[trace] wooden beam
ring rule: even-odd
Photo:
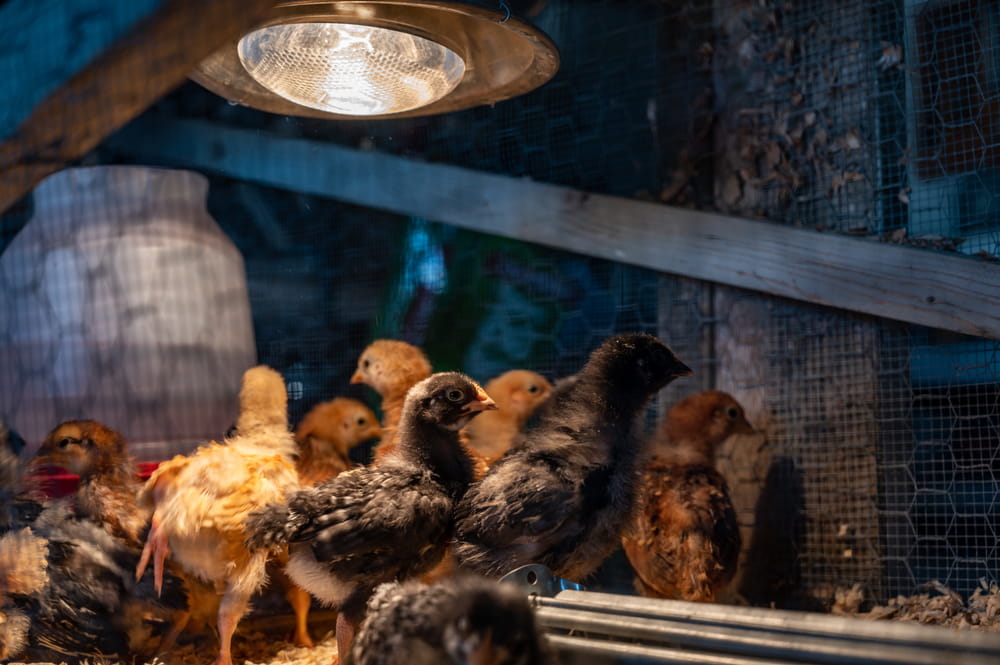
[[[192,68],[227,40],[235,38],[259,23],[277,0],[162,0],[157,7],[81,69],[37,104],[16,130],[0,144],[0,213],[25,194],[42,178],[84,155],[104,139],[183,81]],[[79,29],[79,25],[56,22],[67,30]]]
[[[122,37],[141,19],[157,9],[164,0],[9,0],[0,4],[0,42],[5,46],[0,51],[0,70],[3,74],[0,84],[3,102],[0,106],[0,139],[8,137],[24,120],[35,106],[104,51],[116,40]]]
[[[821,305],[973,335],[1000,338],[1000,265],[960,256],[757,221],[584,192],[565,187],[353,149],[311,140],[278,137],[194,120],[142,118],[112,139],[111,146],[147,163],[219,173],[232,178],[322,196],[405,215],[413,215],[477,231]]]

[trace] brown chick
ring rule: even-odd
[[[374,389],[381,396],[382,424],[382,440],[375,450],[376,463],[393,449],[405,398],[408,390],[417,383],[431,375],[432,371],[431,365],[424,353],[417,347],[401,340],[377,339],[367,346],[359,357],[357,368],[349,381],[354,384],[363,383]]]
[[[317,404],[304,416],[296,430],[295,437],[300,451],[296,465],[301,485],[305,487],[313,487],[355,466],[348,456],[349,450],[369,439],[381,437],[381,431],[376,414],[359,400],[338,396],[332,400]],[[292,642],[298,647],[310,647],[315,645],[308,631],[308,616],[312,598],[308,592],[294,584],[283,571],[288,558],[282,557],[282,572],[279,578],[285,589],[285,595],[293,609],[296,619]]]
[[[45,464],[59,467],[79,476],[79,485],[72,499],[74,511],[99,523],[110,533],[133,545],[139,546],[150,518],[150,510],[137,505],[136,499],[142,485],[137,468],[129,454],[125,439],[119,432],[93,420],[66,421],[53,429],[44,440],[35,459],[35,465]]]
[[[640,508],[635,517],[634,532],[622,539],[623,548],[636,574],[634,581],[637,592],[642,596],[708,602],[714,601],[735,576],[741,544],[739,527],[725,478],[714,468],[716,448],[732,434],[751,434],[755,431],[746,419],[741,405],[728,393],[712,390],[690,395],[673,406],[658,427],[651,442],[653,456],[642,476]]]
[[[489,466],[502,457],[511,446],[521,429],[538,407],[551,394],[552,386],[549,381],[539,374],[530,370],[514,369],[506,372],[490,380],[485,387],[486,392],[492,396],[499,410],[484,413],[469,423],[465,430],[469,446],[482,455]]]
[[[258,366],[244,372],[239,398],[240,410],[235,433],[222,444],[211,441],[187,456],[178,456],[159,465],[143,487],[139,501],[153,508],[152,524],[137,572],[139,577],[152,559],[157,585],[162,578],[163,563],[168,555],[188,575],[212,583],[220,597],[217,622],[220,645],[215,665],[232,665],[231,640],[239,621],[247,609],[250,598],[265,582],[268,553],[260,550],[251,552],[246,547],[244,521],[251,511],[282,500],[299,486],[294,464],[295,442],[287,422],[287,393],[282,375],[267,366]]]
[[[129,453],[126,439],[118,432],[94,420],[77,420],[61,423],[49,433],[39,449],[33,464],[58,466],[80,477],[76,492],[70,498],[74,513],[88,518],[112,535],[122,540],[130,547],[141,548],[151,517],[151,508],[139,504],[138,497],[143,485],[136,466]],[[169,650],[182,630],[190,624],[191,609],[182,609],[175,612],[171,628],[161,641],[160,648]],[[209,592],[200,580],[182,577],[189,608],[205,604],[200,601]],[[172,575],[179,572],[171,568]]]

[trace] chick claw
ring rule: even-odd
[[[154,567],[154,587],[158,596],[161,594],[163,577],[163,564],[169,552],[168,538],[160,528],[160,522],[156,513],[152,517],[151,526],[136,571],[136,582],[141,578],[149,562],[150,557],[152,554]]]

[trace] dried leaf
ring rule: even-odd
[[[876,64],[883,72],[887,70],[901,65],[903,58],[902,46],[882,41],[882,45],[881,56],[877,59]]]
[[[893,230],[886,236],[886,240],[890,242],[897,243],[901,243],[905,240],[907,236],[907,232],[906,228],[898,228]]]
[[[852,127],[848,130],[843,139],[844,145],[850,150],[858,150],[863,146],[861,138],[857,129]]]
[[[742,196],[742,187],[740,179],[738,175],[734,173],[730,173],[725,179],[721,194],[722,202],[727,208],[734,208],[739,202]]]

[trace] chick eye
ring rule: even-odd
[[[449,389],[446,394],[446,398],[450,401],[455,403],[460,402],[464,399],[464,394],[462,390],[456,389]]]
[[[60,448],[64,448],[71,444],[72,443],[74,443],[74,440],[70,438],[64,438],[60,440],[59,444],[58,444]]]
[[[366,419],[363,417],[359,417],[357,420],[356,424],[360,426],[362,426],[366,424]]]
[[[362,362],[362,366],[364,369],[368,369],[370,365],[370,360],[366,359],[365,358]]]
[[[539,391],[539,387],[535,385],[529,385],[527,389],[529,393],[536,393]]]
[[[738,415],[738,410],[734,407],[729,407],[726,412],[728,417],[731,419],[735,419]]]

